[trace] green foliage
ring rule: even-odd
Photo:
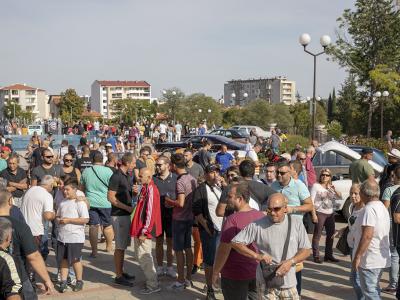
[[[196,93],[186,97],[182,102],[185,114],[179,115],[179,119],[186,123],[196,126],[202,121],[206,120],[208,124],[222,124],[222,106],[216,102],[213,98],[201,93]]]
[[[294,149],[297,144],[299,144],[304,148],[306,148],[310,143],[310,141],[308,137],[305,137],[301,135],[287,135],[288,139],[288,140],[282,143],[280,147],[281,153],[287,152],[289,153]]]
[[[308,136],[310,134],[311,122],[312,117],[310,113],[310,103],[297,103],[290,107],[290,111],[293,117],[293,125],[295,134],[299,134],[304,136]],[[327,122],[327,117],[325,109],[321,103],[317,102],[316,117],[316,125],[325,125]]]
[[[119,100],[113,100],[112,105],[114,112],[114,120],[118,122],[121,121],[128,124],[133,124],[137,121],[146,120],[152,119],[156,114],[157,108],[157,104],[150,104],[148,100],[126,99]]]
[[[231,108],[226,108],[223,112],[222,118],[224,127],[228,128],[234,125],[241,124],[242,124],[243,117],[245,110],[238,107],[229,107]]]
[[[60,110],[60,114],[62,122],[72,122],[81,120],[81,116],[85,109],[85,100],[78,95],[74,89],[67,89],[66,91],[61,93]]]
[[[4,106],[3,109],[4,116],[7,120],[11,120],[14,119],[14,108],[15,110],[15,118],[20,120],[24,120],[28,124],[33,122],[34,118],[34,114],[30,111],[23,111],[21,105],[18,105],[20,104],[9,101],[7,101]]]
[[[400,73],[386,65],[378,65],[375,69],[369,72],[370,77],[376,89],[382,91],[387,90],[391,99],[396,103],[400,103]]]
[[[176,121],[177,120],[182,119],[187,111],[183,104],[184,99],[185,95],[180,89],[176,88],[172,88],[167,90],[166,89],[165,94],[164,93],[162,99],[164,103],[160,107],[160,111],[168,115],[172,121]]]
[[[330,122],[327,127],[327,131],[330,136],[336,138],[334,139],[338,139],[341,137],[342,133],[342,126],[338,121],[334,120]]]

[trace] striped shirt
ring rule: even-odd
[[[17,270],[16,266],[13,259],[10,255],[5,252],[0,250],[0,299],[6,299],[11,296],[20,294],[22,290],[22,284],[19,276]]]

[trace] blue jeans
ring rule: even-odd
[[[358,271],[359,273],[360,281],[362,292],[365,298],[365,300],[379,300],[381,299],[380,294],[380,289],[379,284],[382,273],[382,269],[381,268],[371,269],[364,269],[360,267]]]
[[[359,275],[358,271],[353,270],[353,268],[351,268],[350,279],[350,281],[354,289],[356,294],[357,300],[365,300],[361,288]],[[352,255],[353,249],[350,249],[350,256],[352,262]]]
[[[389,287],[393,288],[397,288],[399,272],[399,255],[395,246],[391,246],[390,248],[391,256],[391,266],[389,270]]]

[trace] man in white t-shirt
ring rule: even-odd
[[[41,239],[44,233],[44,226],[43,222],[52,220],[55,218],[55,214],[53,206],[53,198],[50,193],[53,191],[54,179],[51,175],[45,175],[42,179],[39,186],[32,186],[26,193],[23,198],[22,206],[21,207],[21,211],[25,219],[27,224],[30,228],[34,237],[36,242],[38,243],[38,247],[40,247]]]
[[[362,201],[366,204],[364,210],[357,219],[354,225],[355,229],[354,238],[355,236],[355,242],[353,250],[353,260],[352,265],[353,269],[359,272],[361,288],[363,294],[366,299],[380,299],[380,289],[379,284],[383,269],[390,267],[390,242],[389,238],[390,228],[390,219],[388,211],[384,205],[379,199],[380,192],[379,187],[375,180],[365,180],[360,187],[360,196]]]
[[[177,142],[181,140],[182,125],[179,123],[178,122],[175,126],[175,141]]]
[[[160,129],[160,134],[166,134],[167,127],[164,123],[160,123],[159,127]]]

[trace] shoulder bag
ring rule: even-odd
[[[291,216],[287,214],[288,218],[288,230],[285,242],[281,260],[281,263],[277,264],[268,264],[264,261],[261,261],[260,264],[261,269],[264,280],[267,288],[280,288],[284,283],[284,277],[282,276],[277,276],[276,273],[277,270],[280,266],[283,261],[286,260],[290,237],[291,227]]]
[[[108,186],[99,176],[95,170],[93,166],[91,168],[93,172],[95,175],[106,188],[108,188]]]

